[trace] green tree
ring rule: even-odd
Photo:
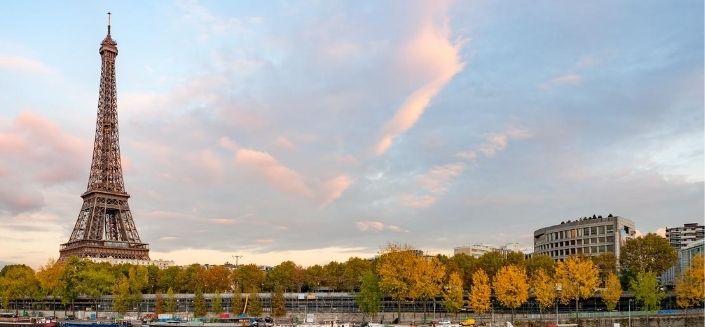
[[[249,294],[248,298],[247,313],[252,316],[259,316],[261,315],[263,311],[261,302],[257,291],[253,289],[253,291]]]
[[[550,276],[554,274],[555,268],[555,262],[550,256],[541,254],[542,255],[535,255],[533,256],[525,262],[528,274],[534,275],[537,270],[542,270]]]
[[[664,296],[663,292],[659,287],[658,281],[655,273],[651,272],[638,272],[635,279],[630,282],[630,290],[633,294],[636,301],[642,305],[645,311],[654,311],[659,309],[661,300]]]
[[[147,268],[143,266],[133,266],[128,269],[129,281],[129,305],[135,305],[138,307],[138,311],[141,312],[141,304],[143,297],[142,292],[148,288],[149,284],[149,272]]]
[[[579,320],[578,309],[580,300],[587,298],[594,294],[595,289],[599,286],[599,272],[597,268],[590,259],[572,256],[563,261],[556,264],[555,278],[556,282],[561,286],[560,297],[561,302],[565,304],[574,299],[575,303],[575,308],[576,320]]]
[[[617,259],[613,252],[606,252],[590,258],[598,269],[599,271],[599,279],[603,285],[607,280],[608,275],[611,273],[617,274]]]
[[[222,302],[222,298],[220,293],[216,289],[216,291],[213,298],[211,306],[211,312],[215,313],[216,314],[223,312]]]
[[[206,315],[206,308],[205,299],[202,290],[199,288],[197,288],[194,294],[194,298],[193,302],[194,308],[194,317],[202,317]]]
[[[92,265],[89,269],[82,270],[79,274],[79,281],[76,287],[79,293],[84,295],[93,300],[94,306],[97,312],[98,308],[97,305],[98,299],[104,295],[108,294],[112,289],[115,279],[114,275],[108,270],[105,267],[97,265]]]
[[[243,313],[243,307],[242,294],[238,288],[233,294],[232,301],[232,305],[231,312],[234,314],[238,315],[242,313]]]
[[[166,312],[165,308],[164,301],[162,294],[160,290],[157,290],[155,294],[155,304],[154,313],[158,315]]]
[[[361,278],[363,274],[372,269],[371,261],[363,259],[356,257],[350,257],[346,262],[344,266],[343,277],[342,289],[352,292],[360,289],[361,285]]]
[[[9,265],[4,267],[0,275],[0,289],[2,292],[3,306],[8,309],[10,302],[15,302],[21,299],[33,297],[37,293],[39,292],[40,286],[39,282],[35,276],[35,272],[29,267],[25,265]],[[16,307],[16,312],[18,311]]]
[[[613,272],[608,272],[605,282],[605,286],[601,293],[601,297],[606,306],[609,311],[613,311],[618,303],[622,293],[621,285],[618,276]]]
[[[524,268],[514,265],[502,266],[495,276],[493,283],[494,292],[497,299],[503,306],[512,309],[512,321],[514,321],[515,310],[528,300],[528,291],[529,287],[526,274]]]
[[[660,275],[666,270],[675,264],[677,260],[677,255],[674,249],[670,245],[669,241],[662,237],[654,233],[650,233],[645,236],[627,240],[621,249],[620,262],[623,267],[636,272],[652,272],[656,275]]]
[[[36,277],[44,294],[55,298],[61,295],[61,291],[63,287],[62,282],[60,278],[64,269],[64,264],[60,262],[50,259],[46,265],[41,267],[36,273]],[[51,306],[54,311],[53,315],[56,317],[55,306]]]
[[[457,314],[463,306],[464,302],[463,297],[463,288],[462,279],[458,272],[452,272],[449,277],[447,286],[443,293],[443,302],[444,306],[448,312],[454,313],[457,319]]]
[[[172,288],[169,288],[167,292],[167,298],[165,307],[165,311],[169,313],[175,313],[177,309],[176,306],[176,301],[174,292]]]
[[[59,293],[61,297],[62,304],[66,305],[71,304],[71,310],[74,311],[74,306],[73,304],[79,295],[79,286],[81,282],[81,278],[80,276],[83,271],[87,269],[88,262],[75,256],[71,256],[67,260],[64,268],[60,276],[60,288]]]
[[[688,308],[702,305],[703,301],[705,301],[705,264],[702,253],[692,258],[690,266],[677,280],[675,290],[677,298],[677,303],[680,308]]]
[[[472,275],[472,286],[470,294],[469,306],[476,314],[481,315],[487,312],[491,309],[491,292],[492,294],[489,278],[483,269],[477,269]]]
[[[291,261],[285,261],[272,268],[266,276],[266,284],[270,290],[278,286],[284,287],[285,290],[300,291],[304,281],[304,270],[293,262]],[[255,287],[259,287],[261,285],[255,285]]]
[[[378,313],[381,302],[382,294],[378,284],[379,282],[377,275],[371,271],[367,271],[362,275],[361,280],[360,292],[358,294],[355,300],[360,310],[364,314],[374,315]]]
[[[272,297],[272,315],[275,317],[281,317],[286,315],[286,310],[284,293],[282,288],[278,287]]]
[[[114,311],[121,315],[125,315],[129,308],[131,304],[130,283],[126,277],[122,276],[115,283],[112,290],[113,298],[112,304]]]
[[[246,265],[241,265],[231,273],[231,280],[234,285],[236,285],[236,289],[242,292],[246,292],[253,288],[260,288],[264,282],[266,277],[265,273],[260,268],[253,264]]]
[[[505,265],[505,260],[503,255],[498,251],[491,251],[493,252],[488,252],[479,257],[477,261],[477,267],[478,267],[487,273],[488,277],[492,278],[496,274],[499,269]]]

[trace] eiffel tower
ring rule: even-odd
[[[149,251],[148,244],[142,242],[135,226],[128,203],[129,194],[125,192],[120,156],[117,110],[115,67],[115,61],[118,53],[117,44],[110,36],[110,13],[108,13],[108,26],[107,35],[101,44],[99,51],[102,61],[96,129],[91,169],[86,192],[81,195],[83,202],[75,226],[68,242],[60,245],[60,260],[64,260],[71,256],[90,258],[108,258],[142,260],[149,260]]]

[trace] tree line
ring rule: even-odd
[[[654,233],[627,241],[621,250],[619,269],[614,254],[608,253],[593,257],[571,257],[557,263],[548,256],[540,255],[527,258],[520,252],[489,252],[477,258],[463,254],[427,256],[409,246],[389,243],[375,259],[350,258],[346,261],[303,267],[287,260],[266,271],[253,264],[234,266],[215,265],[205,266],[197,264],[182,267],[176,266],[160,269],[155,266],[113,265],[72,258],[62,262],[50,261],[36,271],[25,265],[7,265],[0,272],[0,305],[10,310],[10,304],[22,299],[39,299],[49,296],[59,297],[65,305],[71,304],[80,295],[97,302],[102,295],[113,295],[114,311],[123,312],[142,300],[142,294],[155,294],[155,311],[175,312],[174,293],[193,293],[196,315],[222,311],[221,293],[233,293],[232,312],[239,313],[244,309],[243,298],[248,302],[248,313],[255,315],[261,313],[261,305],[257,297],[259,292],[271,292],[273,315],[285,314],[283,293],[323,290],[357,293],[357,302],[362,312],[373,314],[378,311],[384,295],[398,302],[398,312],[402,301],[441,299],[447,311],[456,313],[466,306],[480,315],[490,310],[492,298],[513,311],[533,297],[543,311],[559,301],[565,304],[574,303],[577,311],[580,300],[599,294],[609,309],[613,311],[624,289],[631,290],[639,303],[648,310],[656,309],[664,295],[656,277],[676,263],[677,256],[666,240]],[[676,285],[677,304],[684,308],[702,305],[705,274],[701,257],[696,257],[691,268],[680,276]],[[215,293],[210,308],[206,308],[202,293]]]

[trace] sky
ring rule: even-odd
[[[452,254],[453,247],[477,243],[532,245],[533,230],[585,216],[614,214],[632,219],[640,232],[663,232],[664,227],[704,221],[703,1],[350,1],[132,1],[4,2],[0,20],[0,263],[24,263],[36,267],[58,256],[59,244],[68,240],[82,202],[89,171],[95,127],[100,69],[99,44],[106,35],[106,12],[112,11],[112,37],[118,42],[117,87],[122,166],[131,210],[142,240],[150,244],[151,258],[175,260],[177,264],[234,262],[233,255],[241,255],[240,263],[275,264],[289,259],[305,266],[374,255],[389,242],[408,244],[431,253]]]

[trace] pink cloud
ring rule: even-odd
[[[400,55],[401,61],[405,63],[404,69],[408,70],[411,75],[421,76],[426,80],[425,84],[409,95],[398,109],[393,117],[384,127],[381,135],[374,148],[375,155],[382,155],[389,149],[395,138],[402,134],[413,126],[424,113],[431,100],[463,67],[459,57],[459,52],[462,42],[452,43],[449,39],[451,33],[447,18],[447,9],[444,4],[442,8],[434,8],[424,22],[421,22],[419,32],[406,44]],[[434,22],[438,19],[432,14],[440,14],[443,18],[441,25]]]
[[[352,179],[348,176],[344,175],[340,175],[327,181],[322,185],[321,192],[322,202],[321,206],[325,206],[334,201],[338,199],[352,183]]]
[[[400,204],[407,207],[416,208],[427,208],[433,206],[437,200],[437,196],[433,195],[421,195],[407,194],[403,194],[400,198]]]
[[[504,150],[508,145],[509,140],[517,139],[518,140],[529,138],[533,135],[529,130],[515,126],[511,126],[500,132],[485,134],[485,142],[479,145],[476,150],[461,151],[455,155],[468,161],[473,161],[477,159],[477,154],[478,152],[488,158],[494,156],[499,152]]]
[[[429,172],[419,177],[418,181],[420,185],[430,192],[436,194],[442,193],[446,191],[451,181],[456,177],[462,174],[465,166],[461,163],[450,163],[452,164],[439,165],[432,167]]]
[[[282,149],[289,150],[293,150],[295,146],[294,145],[289,139],[283,136],[279,136],[273,141],[274,145]]]
[[[268,183],[283,192],[298,194],[311,198],[315,195],[310,188],[306,185],[304,177],[296,171],[285,166],[280,163],[268,153],[247,149],[241,149],[236,151],[235,156],[236,161],[241,164],[248,167],[263,176]]]

